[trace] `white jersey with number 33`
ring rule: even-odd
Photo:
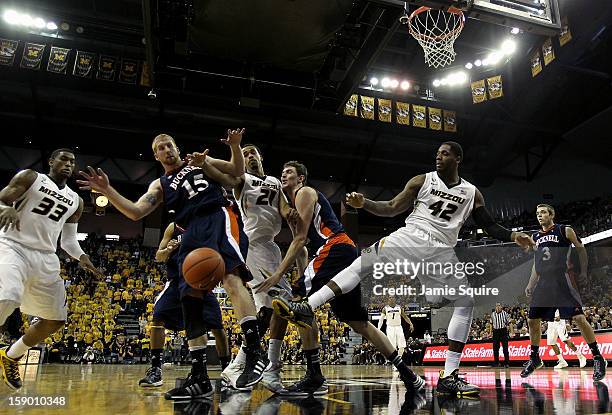
[[[418,194],[413,212],[406,218],[406,225],[413,225],[422,229],[446,245],[451,247],[456,245],[458,235],[461,228],[471,213],[473,208],[475,194],[476,190],[475,186],[461,178],[460,183],[449,188],[439,177],[436,171],[426,174],[425,181]]]
[[[58,238],[67,219],[71,217],[77,210],[79,206],[79,195],[67,186],[60,189],[56,183],[47,175],[38,173],[37,178],[24,195],[15,202],[14,206],[18,213],[20,224],[20,231],[13,229],[6,232],[0,230],[0,237],[14,241],[36,250],[54,252],[56,251]]]
[[[238,203],[244,225],[244,231],[251,242],[261,239],[272,241],[280,231],[282,223],[282,218],[279,211],[280,199],[285,197],[282,191],[280,180],[272,176],[265,176],[261,177],[251,174],[245,173],[243,186]]]

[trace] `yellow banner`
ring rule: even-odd
[[[428,110],[429,118],[429,128],[433,130],[441,130],[442,128],[442,113],[441,109],[429,107],[426,109]]]
[[[412,107],[413,117],[413,126],[421,128],[426,128],[427,126],[426,111],[426,107],[425,106],[415,105],[413,103]]]
[[[367,119],[374,120],[374,98],[372,97],[365,96],[361,96],[360,117]]]
[[[485,85],[485,81],[483,80],[478,80],[480,81],[472,82],[471,86],[473,101],[474,104],[481,103],[487,100],[487,97]]]
[[[447,132],[457,132],[457,126],[456,113],[457,112],[453,111],[444,110],[443,112],[444,116],[444,131]]]
[[[552,43],[552,39],[548,38],[544,43],[542,47],[542,51],[544,63],[545,66],[547,66],[555,59],[555,55]]]
[[[543,69],[540,55],[539,50],[536,50],[534,54],[532,55],[530,60],[531,64],[532,77],[534,77],[541,73],[542,69]]]
[[[390,123],[392,116],[392,102],[391,100],[379,98],[378,101],[378,118],[380,121]]]
[[[567,17],[566,17],[562,19],[561,27],[561,31],[559,37],[560,46],[562,47],[566,44],[572,40],[572,36]]]
[[[344,115],[356,117],[357,115],[358,100],[358,96],[357,94],[353,94],[348,100],[345,105],[344,111]]]
[[[410,125],[410,104],[402,102],[396,102],[396,119],[398,124],[405,125]]]
[[[503,97],[503,90],[502,75],[491,77],[492,78],[487,78],[487,82],[489,97],[491,99],[495,99]]]

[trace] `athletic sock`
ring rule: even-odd
[[[310,296],[308,298],[308,303],[313,310],[317,308],[326,303],[335,297],[333,290],[326,285],[325,285]]]
[[[8,357],[14,360],[19,360],[31,347],[26,345],[23,341],[23,336],[10,346],[6,353]]]
[[[600,356],[601,356],[598,346],[597,342],[596,341],[592,343],[589,343],[588,345],[592,353],[593,357]]]
[[[531,359],[536,360],[534,359],[539,358],[539,346],[533,345],[531,345]]]
[[[255,316],[247,316],[240,321],[240,325],[243,333],[247,349],[251,351],[260,349],[260,337],[258,329],[258,324],[257,320]]]
[[[190,346],[189,348],[192,361],[192,366],[191,373],[194,375],[199,375],[208,376],[207,371],[206,362],[207,364],[206,350],[206,346]]]
[[[399,355],[397,351],[395,351],[389,356],[388,360],[392,362],[392,363],[398,370],[401,376],[404,377],[413,383],[416,379],[416,374],[408,367]]]
[[[269,341],[268,356],[269,361],[274,365],[276,365],[280,363],[280,356],[281,348],[283,340],[275,339],[270,339]]]
[[[459,368],[460,361],[461,357],[461,352],[448,351],[445,363],[444,372],[445,377],[450,376],[455,370]]]
[[[309,374],[320,377],[323,377],[320,366],[319,348],[315,348],[317,349],[305,350],[304,349],[304,353],[307,361],[307,374]]]
[[[222,372],[229,364],[231,359],[230,360],[230,356],[220,356],[219,358],[221,365]]]
[[[244,349],[244,345],[241,347],[240,347],[239,351],[235,358],[233,363],[239,365],[244,365],[246,361],[246,354]]]
[[[163,349],[151,349],[151,366],[154,367],[161,368],[162,364],[162,359]]]

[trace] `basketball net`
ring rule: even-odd
[[[403,23],[408,25],[409,32],[419,43],[424,51],[425,62],[431,67],[437,68],[447,66],[455,60],[456,54],[454,50],[454,42],[462,32],[465,22],[465,17],[462,11],[456,7],[451,7],[447,10],[438,10],[424,6],[419,8],[408,16],[404,16],[399,20]]]

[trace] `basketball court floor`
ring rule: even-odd
[[[147,367],[143,365],[51,365],[30,366],[23,373],[25,385],[21,391],[12,395],[3,384],[1,390],[0,413],[19,414],[23,413],[100,414],[255,414],[263,415],[306,414],[312,415],[327,414],[444,414],[453,413],[486,414],[599,414],[612,412],[609,395],[612,382],[609,377],[600,382],[592,382],[592,369],[571,368],[562,370],[542,369],[527,379],[520,378],[520,368],[500,369],[467,367],[463,369],[470,381],[482,387],[480,399],[453,399],[437,397],[431,390],[437,382],[439,367],[415,368],[427,381],[426,392],[415,395],[407,392],[403,384],[389,366],[327,366],[322,368],[330,383],[329,394],[321,398],[281,399],[259,385],[252,393],[239,393],[215,392],[213,399],[181,403],[174,403],[163,398],[163,393],[172,387],[175,378],[187,376],[188,366],[164,368],[165,385],[159,388],[141,389],[137,384]],[[36,406],[35,397],[65,397],[65,406],[40,406]],[[297,379],[303,372],[302,366],[285,366],[284,377],[287,382]],[[209,370],[211,378],[218,379],[220,371]],[[17,402],[17,397],[28,397],[30,402]]]

